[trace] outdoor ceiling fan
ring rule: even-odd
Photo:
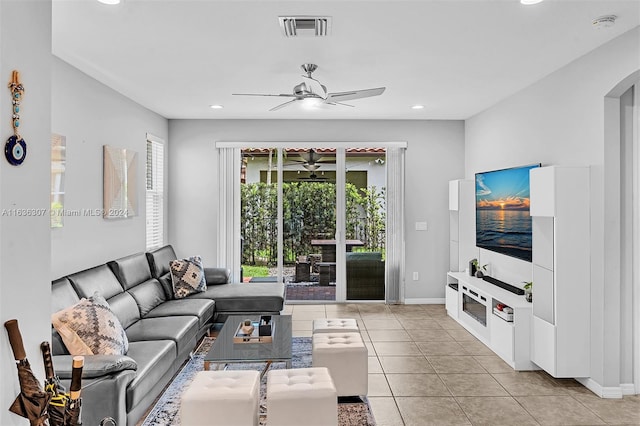
[[[313,182],[323,182],[329,180],[329,178],[316,175],[313,171],[312,171],[308,177],[301,177],[296,180],[302,181]]]
[[[300,160],[291,159],[290,162],[301,164],[303,168],[310,172],[313,172],[320,168],[321,164],[336,164],[335,158],[328,157],[326,158],[320,153],[319,153],[312,148],[307,151],[299,153]]]
[[[290,105],[297,101],[304,101],[316,105],[339,105],[353,107],[353,105],[342,103],[345,101],[381,95],[385,91],[385,87],[332,93],[328,93],[326,87],[317,80],[312,77],[312,73],[318,68],[316,64],[304,64],[300,66],[307,75],[302,76],[304,81],[294,87],[292,94],[265,94],[235,93],[232,95],[241,96],[253,96],[286,97],[295,98],[271,108],[269,111],[274,111]]]

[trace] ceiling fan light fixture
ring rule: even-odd
[[[330,35],[332,18],[329,16],[279,16],[279,23],[284,36],[287,37],[322,37]]]
[[[323,101],[319,98],[312,97],[308,97],[301,100],[301,102],[302,108],[312,110],[317,108],[322,102]]]

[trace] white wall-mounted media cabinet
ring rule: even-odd
[[[449,202],[450,224],[450,260],[449,271],[464,271],[469,260],[477,256],[477,250],[475,246],[475,185],[473,180],[454,180],[449,182]]]
[[[560,378],[590,377],[590,231],[589,180],[590,172],[588,167],[569,167],[551,166],[530,170],[530,213],[532,217],[533,245],[533,280],[532,361],[553,376]]]
[[[532,308],[532,304],[526,301],[523,295],[518,295],[463,272],[449,272],[447,276],[446,299],[446,306],[448,315],[455,320],[499,356],[515,370],[535,370],[540,369],[531,362],[530,352]],[[504,311],[496,312],[499,305],[513,309],[512,317],[507,316]],[[449,283],[458,283],[458,292],[449,287]]]

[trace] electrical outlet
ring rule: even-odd
[[[414,281],[418,281],[419,279],[419,273],[417,272],[413,272],[413,279]]]

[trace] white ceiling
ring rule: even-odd
[[[393,119],[466,119],[527,86],[599,46],[640,24],[640,0],[549,0],[534,6],[522,6],[518,0],[313,1],[177,0],[123,0],[118,6],[108,6],[93,0],[53,0],[53,54],[151,110],[167,118],[289,119],[294,118]],[[231,93],[288,93],[302,80],[300,66],[307,61],[320,65],[314,76],[332,92],[387,86],[382,96],[350,101],[356,108],[336,107],[306,111],[297,105],[269,112],[282,98],[238,97]],[[279,15],[328,15],[333,17],[332,35],[324,38],[284,38],[278,23]],[[609,13],[619,16],[614,28],[593,29],[592,19]],[[223,104],[225,109],[211,110],[210,104]],[[424,104],[423,110],[410,109],[413,104]]]

